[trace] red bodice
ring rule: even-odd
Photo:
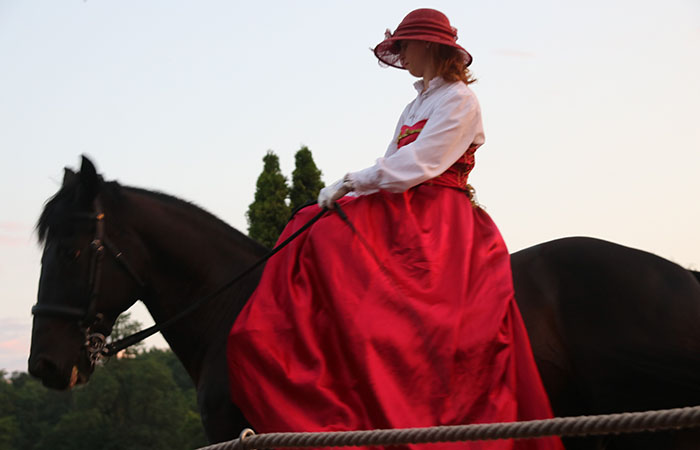
[[[460,158],[442,174],[423,183],[429,185],[437,185],[451,187],[466,191],[468,191],[467,182],[468,176],[475,164],[474,154],[478,146],[470,146]],[[427,119],[419,121],[415,124],[410,126],[406,125],[402,125],[397,141],[398,149],[415,141],[427,122]]]

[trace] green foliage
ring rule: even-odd
[[[16,440],[19,433],[19,429],[16,418],[12,416],[4,416],[0,418],[0,450],[9,450],[13,449],[13,442]]]
[[[15,413],[16,412],[15,397],[10,381],[6,377],[6,372],[0,369],[0,450],[9,450],[13,448],[13,443],[17,438],[19,434],[19,425]]]
[[[127,312],[123,312],[117,319],[113,326],[109,339],[110,342],[114,342],[140,331],[143,327],[140,322],[131,318],[131,313]],[[122,351],[124,356],[132,356],[137,354],[143,350],[145,346],[144,342],[142,341],[134,344]]]
[[[321,179],[322,172],[317,168],[310,150],[304,145],[295,155],[295,168],[292,174],[292,186],[289,193],[290,205],[293,210],[309,202],[317,199],[319,192],[325,185]]]
[[[9,449],[59,450],[66,449],[141,449],[145,450],[198,448],[207,444],[197,409],[194,388],[185,371],[172,352],[153,349],[126,357],[110,359],[106,364],[97,367],[89,383],[68,392],[57,392],[46,389],[35,379],[24,373],[15,373],[9,379],[0,379],[0,450]]]
[[[303,146],[295,155],[295,168],[292,175],[292,185],[290,189],[287,185],[287,180],[281,172],[277,155],[271,150],[263,157],[264,167],[256,183],[256,189],[254,201],[250,204],[246,215],[248,223],[248,233],[251,238],[255,239],[267,247],[273,247],[289,219],[291,211],[311,201],[315,201],[324,184],[321,178],[322,173],[317,167],[307,146]],[[286,201],[289,196],[289,205]]]
[[[63,414],[70,410],[71,396],[69,392],[52,391],[42,386],[40,382],[23,372],[14,372],[10,378],[10,385],[12,389],[13,415],[18,427],[12,447],[20,449],[31,449],[35,448],[42,434],[52,428],[58,421]]]
[[[263,159],[264,168],[257,180],[254,201],[249,206],[247,214],[249,236],[267,247],[272,247],[289,219],[290,209],[286,202],[288,192],[287,181],[280,170],[279,159],[272,151],[268,151]]]

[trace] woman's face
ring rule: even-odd
[[[432,58],[429,47],[430,44],[424,41],[412,40],[404,40],[400,42],[400,49],[399,54],[401,63],[414,77],[421,77],[425,76],[426,69],[431,68],[433,64]]]

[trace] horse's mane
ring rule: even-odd
[[[213,214],[192,202],[179,198],[163,192],[128,186],[121,186],[115,182],[110,182],[118,186],[123,190],[155,198],[165,203],[177,205],[188,210],[194,214],[198,214],[209,220],[214,222],[228,230],[236,233],[247,238],[248,237]]]
[[[204,219],[215,223],[226,231],[234,235],[237,239],[265,249],[264,246],[228,224],[213,214],[193,203],[165,193],[141,188],[120,185],[117,181],[100,182],[100,195],[107,197],[116,202],[122,201],[125,192],[129,192],[155,198],[165,203],[176,205],[196,215],[200,215]],[[36,226],[39,243],[44,244],[48,236],[49,228],[65,222],[75,211],[66,206],[67,202],[77,208],[79,182],[71,182],[63,185],[59,191],[48,200],[41,214]]]

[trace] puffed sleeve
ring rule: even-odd
[[[477,99],[469,89],[448,91],[435,106],[418,138],[413,142],[392,153],[388,150],[386,156],[378,159],[374,166],[347,175],[356,193],[362,195],[375,192],[379,189],[391,192],[401,192],[441,174],[459,159],[472,144],[482,144],[483,138],[480,109]],[[396,129],[400,130],[401,122]]]

